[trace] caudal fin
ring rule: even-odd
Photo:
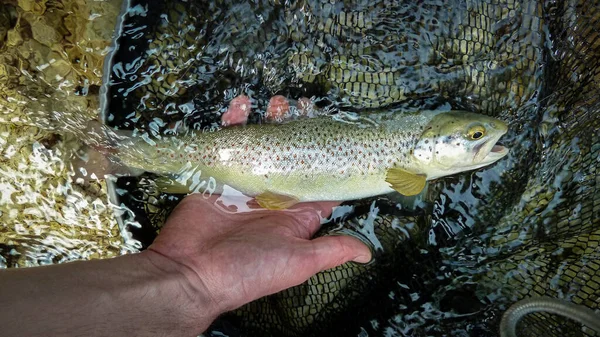
[[[119,143],[131,135],[131,131],[116,131],[103,124],[96,120],[90,120],[87,124],[81,137],[84,143],[102,153],[111,154],[118,153],[118,147]]]
[[[72,163],[75,173],[75,181],[81,181],[86,182],[97,179],[102,179],[109,175],[124,176],[137,176],[144,172],[142,171],[130,168],[122,164],[118,158],[119,144],[125,139],[129,138],[130,131],[119,132],[115,131],[95,120],[93,120],[87,123],[86,127],[75,132],[84,145],[78,152]]]

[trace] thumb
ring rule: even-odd
[[[327,236],[317,238],[311,241],[315,260],[313,274],[328,269],[333,268],[349,261],[361,263],[368,263],[371,259],[371,252],[367,245],[356,238],[345,235]]]

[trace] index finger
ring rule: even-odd
[[[287,210],[281,211],[295,219],[299,226],[303,226],[304,232],[308,234],[302,236],[307,239],[313,236],[319,229],[324,220],[328,218],[332,213],[334,207],[338,206],[341,202],[333,201],[322,201],[318,202],[310,202],[298,204]],[[276,210],[271,212],[277,212]]]
[[[339,206],[340,202],[336,201],[325,201],[300,203],[284,210],[269,210],[262,208],[257,208],[245,209],[247,197],[240,199],[238,203],[230,197],[223,199],[223,196],[213,195],[208,198],[200,195],[190,195],[185,198],[192,202],[204,204],[204,208],[205,216],[221,217],[223,220],[227,219],[235,221],[243,220],[248,221],[266,216],[277,216],[285,215],[293,219],[295,223],[302,227],[302,232],[308,235],[301,235],[306,238],[312,237],[319,229],[323,221],[330,217],[334,207]],[[206,214],[207,211],[214,214]],[[224,222],[221,226],[226,226]]]

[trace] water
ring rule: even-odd
[[[84,186],[76,184],[71,177],[76,173],[70,162],[80,144],[78,139],[66,131],[65,122],[75,126],[77,121],[95,117],[98,113],[98,90],[101,83],[103,59],[107,52],[120,3],[116,1],[97,2],[66,1],[46,3],[25,1],[19,6],[4,2],[0,3],[0,122],[1,184],[0,212],[2,220],[0,239],[0,267],[18,267],[57,263],[80,259],[115,257],[135,248],[125,242],[113,214],[114,207],[108,201],[104,182],[91,182]]]
[[[310,97],[322,111],[367,114],[393,109],[469,109],[507,120],[511,131],[502,140],[512,150],[509,156],[493,166],[435,181],[415,210],[399,209],[397,195],[358,203],[350,208],[367,217],[355,224],[341,222],[351,232],[385,249],[374,267],[358,277],[370,279],[366,286],[356,282],[355,304],[338,316],[335,311],[307,331],[294,325],[301,334],[318,334],[320,328],[349,335],[422,336],[465,336],[494,335],[501,311],[523,296],[545,295],[563,297],[596,309],[598,289],[587,281],[598,274],[596,228],[600,224],[597,199],[598,121],[593,114],[598,112],[594,30],[582,27],[600,27],[597,11],[591,6],[574,3],[491,1],[352,2],[302,1],[293,4],[274,2],[173,2],[151,5],[133,0],[124,19],[117,50],[110,61],[105,101],[101,100],[104,56],[108,55],[121,1],[63,1],[0,5],[0,150],[2,154],[0,260],[1,267],[18,267],[114,256],[146,247],[181,196],[156,192],[152,173],[110,181],[76,182],[82,172],[76,163],[86,121],[102,115],[107,125],[149,136],[170,133],[175,126],[203,129],[217,128],[229,101],[242,93],[253,98],[250,123],[264,122],[267,103],[276,93],[291,98]],[[389,215],[393,227],[403,232],[375,232],[373,218]]]

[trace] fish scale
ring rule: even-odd
[[[383,178],[387,169],[394,166],[412,168],[407,155],[417,140],[416,134],[405,130],[390,132],[380,132],[381,128],[363,126],[335,121],[330,118],[314,118],[277,125],[254,125],[224,129],[216,132],[200,133],[182,138],[169,137],[152,145],[139,138],[126,147],[135,151],[121,151],[119,158],[129,166],[145,169],[159,173],[178,173],[189,162],[193,163],[194,170],[201,170],[205,176],[211,176],[218,180],[229,182],[232,186],[249,195],[255,195],[267,190],[275,189],[286,194],[305,195],[301,200],[340,198],[347,197],[339,194],[338,190],[354,190],[352,196],[360,197],[363,192],[372,193],[367,186],[374,185],[380,190],[391,192]],[[336,194],[316,193],[310,190],[325,188]],[[156,156],[147,156],[153,146]],[[391,151],[395,147],[400,151]]]

